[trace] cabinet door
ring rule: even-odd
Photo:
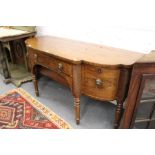
[[[140,129],[151,128],[155,128],[155,74],[144,74],[143,73],[142,78],[139,91],[138,94],[134,111],[133,116],[132,122],[131,124],[131,128]]]

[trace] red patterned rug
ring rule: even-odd
[[[68,123],[63,120],[62,118],[46,107],[35,99],[25,91],[21,88],[17,88],[8,92],[8,93],[2,96],[0,96],[0,128],[3,129],[51,129],[70,129],[71,127]]]

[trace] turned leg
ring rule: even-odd
[[[75,98],[74,96],[74,104],[75,114],[76,124],[79,124],[80,122],[80,98]]]
[[[121,67],[120,70],[120,75],[118,85],[117,91],[118,89],[117,96],[117,105],[115,113],[115,117],[114,128],[118,128],[119,127],[123,112],[123,104],[127,96],[128,92],[129,85],[131,74],[132,68],[126,69],[128,68]]]
[[[117,105],[115,113],[115,117],[114,128],[117,129],[119,127],[121,118],[122,117],[123,107],[123,102],[117,101]]]
[[[76,124],[79,124],[80,122],[80,103],[81,87],[81,65],[73,65],[73,80],[72,87],[72,91],[74,98],[74,104],[75,114]]]

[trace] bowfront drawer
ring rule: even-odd
[[[64,61],[58,59],[54,57],[44,54],[38,53],[40,54],[34,53],[34,62],[35,60],[37,64],[41,64],[43,66],[53,70],[59,73],[64,73],[70,76],[72,76],[72,66],[71,64]]]
[[[82,92],[86,95],[90,96],[97,99],[108,100],[112,100],[116,99],[117,90],[118,86],[119,77],[120,73],[120,70],[118,69],[105,68],[101,67],[96,67],[89,65],[84,65],[82,68]]]

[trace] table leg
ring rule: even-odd
[[[2,72],[4,76],[5,79],[9,79],[11,77],[10,74],[8,67],[6,54],[5,51],[4,47],[3,46],[2,42],[0,42],[0,61],[2,68]]]
[[[35,65],[33,68],[33,74],[32,79],[33,77],[33,82],[35,90],[36,97],[37,96],[39,96],[38,81],[37,78],[37,67]]]
[[[76,124],[79,124],[80,122],[80,102],[81,86],[81,65],[74,65],[73,68],[73,78],[72,87],[72,91],[74,98],[74,104],[75,114]]]
[[[76,124],[79,124],[80,122],[80,98],[75,98],[74,96],[74,105],[76,117]]]
[[[118,128],[119,127],[123,112],[123,104],[127,96],[129,85],[131,74],[131,72],[132,68],[128,69],[124,68],[121,68],[120,75],[119,83],[118,85],[117,100],[117,105],[115,115],[114,128]]]
[[[122,117],[123,107],[123,101],[117,101],[117,105],[116,109],[115,116],[114,128],[117,129],[119,127],[120,121]]]

